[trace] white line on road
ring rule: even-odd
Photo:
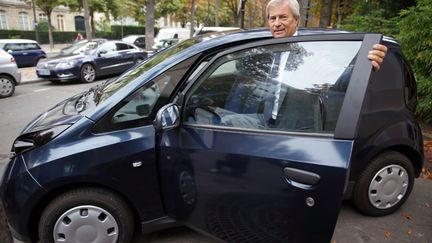
[[[44,91],[52,89],[50,88],[42,88],[44,89],[39,89],[33,91],[35,92],[43,92]]]

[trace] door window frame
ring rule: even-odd
[[[372,49],[373,44],[380,43],[383,34],[371,33],[373,34],[357,33],[336,33],[334,34],[304,35],[289,37],[268,39],[245,44],[224,50],[213,56],[209,62],[203,67],[187,85],[180,94],[182,98],[181,106],[185,105],[185,98],[200,77],[220,58],[229,54],[256,47],[290,43],[305,42],[334,41],[361,41],[361,43],[354,66],[337,121],[335,129],[333,133],[307,133],[294,131],[262,130],[243,128],[196,124],[191,124],[182,122],[181,126],[210,128],[219,130],[248,131],[258,133],[267,133],[288,134],[304,136],[309,136],[328,137],[340,139],[347,139],[352,140],[356,136],[361,109],[369,81],[372,70],[372,65],[367,56],[368,51]],[[182,117],[184,109],[182,109]]]

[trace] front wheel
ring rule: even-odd
[[[353,196],[352,200],[357,209],[367,215],[374,216],[382,216],[390,214],[397,210],[407,199],[413,187],[415,175],[413,165],[407,157],[398,152],[392,151],[383,154],[375,158],[360,176],[354,188]]]
[[[86,63],[81,68],[80,77],[80,81],[84,83],[89,83],[94,81],[96,77],[96,72],[94,67],[92,64]]]
[[[44,211],[39,222],[39,230],[40,242],[52,243],[57,242],[67,243],[72,242],[115,243],[130,243],[133,236],[134,223],[132,213],[129,207],[121,198],[107,190],[96,188],[81,188],[64,193],[53,200]]]
[[[5,98],[10,96],[14,93],[15,89],[15,84],[14,80],[10,77],[5,75],[0,75],[0,98]]]

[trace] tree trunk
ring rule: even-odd
[[[48,11],[44,14],[46,14],[48,22],[48,31],[49,39],[50,49],[52,50],[54,47],[52,31],[51,16],[51,11]]]
[[[218,27],[219,27],[219,12],[220,0],[215,0],[215,26]]]
[[[191,12],[190,25],[190,36],[192,39],[194,32],[194,24],[195,20],[194,22],[195,16],[195,0],[192,0]]]
[[[146,21],[145,36],[146,48],[147,50],[151,50],[154,44],[154,0],[147,0],[146,3]]]
[[[89,13],[88,0],[83,0],[84,19],[85,24],[86,36],[87,40],[91,41],[92,39],[92,34],[89,23]]]
[[[89,15],[90,15],[90,23],[92,35],[92,38],[95,30],[96,30],[95,28],[94,15],[94,11],[91,11]]]
[[[324,27],[325,28],[329,26],[331,26],[332,5],[332,0],[323,0],[322,3],[320,14],[320,27]]]

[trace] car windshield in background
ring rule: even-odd
[[[177,45],[173,46],[158,53],[152,56],[142,63],[134,68],[125,73],[121,76],[119,78],[106,81],[106,82],[94,89],[89,90],[78,102],[82,102],[84,97],[85,100],[92,100],[96,106],[100,103],[107,99],[112,95],[132,81],[147,71],[158,65],[158,64],[167,59],[186,49],[191,46],[201,41],[200,39],[190,39],[182,42]],[[80,109],[77,109],[78,112],[85,111],[87,106],[83,108],[80,103]]]

